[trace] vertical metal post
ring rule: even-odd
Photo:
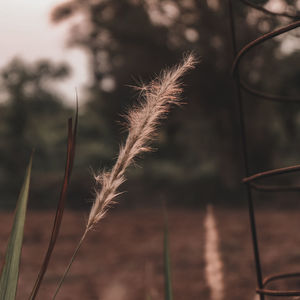
[[[262,271],[260,261],[259,249],[258,245],[257,236],[255,216],[254,211],[252,193],[251,188],[247,183],[246,187],[249,215],[250,224],[255,263],[257,279],[257,285],[261,290],[263,286],[262,279]],[[247,145],[245,119],[244,115],[243,98],[240,86],[240,78],[237,70],[235,81],[238,113],[239,115],[240,131],[241,135],[242,149],[244,164],[244,169],[246,177],[250,176],[249,175],[249,165]],[[237,47],[236,38],[235,25],[233,11],[232,0],[228,0],[229,15],[230,27],[231,32],[233,53],[234,57],[237,55]],[[264,300],[264,295],[260,294],[260,300]]]

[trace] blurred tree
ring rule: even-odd
[[[159,162],[149,159],[143,175],[158,178],[161,185],[170,180],[174,183],[184,182],[186,187],[192,191],[199,186],[199,179],[210,194],[215,188],[215,182],[219,181],[219,189],[235,189],[241,176],[241,171],[237,166],[241,158],[239,141],[239,126],[236,116],[234,87],[230,72],[233,57],[229,27],[227,1],[215,0],[196,1],[189,0],[70,0],[56,7],[51,14],[52,22],[59,23],[75,16],[81,17],[71,30],[68,43],[72,47],[79,47],[85,50],[90,60],[90,68],[93,79],[89,86],[90,98],[85,112],[93,116],[97,113],[103,129],[101,137],[110,144],[120,129],[112,120],[122,121],[119,115],[131,101],[132,93],[126,86],[136,83],[131,76],[141,76],[137,79],[145,80],[165,67],[176,62],[185,50],[193,50],[203,58],[201,66],[191,74],[187,80],[186,95],[189,99],[189,104],[183,111],[174,114],[161,131],[159,151],[151,157],[160,157]],[[251,147],[253,171],[259,168],[269,168],[274,160],[273,154],[266,154],[265,149],[277,148],[286,130],[279,130],[280,126],[273,126],[281,110],[277,105],[270,107],[264,102],[258,103],[251,101],[248,106],[248,130]],[[278,58],[278,49],[282,42],[278,40],[273,40],[261,47],[259,58],[256,51],[251,52],[240,70],[251,84],[265,88],[275,89],[276,76],[280,77],[281,73],[275,74],[271,70],[274,60]],[[282,20],[270,17],[234,1],[239,45],[243,45],[263,33],[276,27]],[[286,0],[286,5],[289,10],[296,9],[295,3]],[[263,0],[254,3],[267,6],[271,1]],[[261,115],[261,122],[252,121],[254,115]]]
[[[49,61],[45,60],[41,60],[32,64],[28,64],[17,58],[11,61],[6,67],[1,70],[0,77],[1,97],[3,101],[1,105],[1,113],[2,117],[0,129],[0,158],[2,163],[0,167],[0,181],[6,193],[6,201],[9,202],[9,198],[17,192],[24,173],[24,169],[32,148],[36,148],[35,159],[35,172],[43,172],[53,170],[59,166],[61,169],[64,165],[64,159],[66,132],[66,122],[68,110],[64,107],[60,98],[51,89],[50,83],[54,81],[61,80],[69,75],[69,69],[65,64],[55,65]],[[38,185],[42,182],[38,180]]]

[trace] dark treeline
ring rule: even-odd
[[[80,109],[77,151],[71,188],[69,206],[82,208],[93,196],[91,169],[109,168],[117,153],[119,144],[126,136],[122,126],[124,119],[122,115],[135,102],[138,95],[130,86],[149,81],[165,67],[177,63],[185,52],[194,51],[201,59],[201,65],[184,79],[184,99],[187,104],[171,112],[170,117],[160,129],[155,151],[137,162],[138,168],[131,168],[128,174],[129,179],[123,188],[128,192],[124,195],[126,206],[138,203],[159,203],[164,196],[174,203],[200,205],[210,201],[239,203],[241,199],[241,181],[243,169],[234,84],[231,73],[233,57],[227,2],[222,0],[168,0],[164,1],[138,0],[71,0],[55,8],[50,15],[52,22],[58,25],[78,15],[80,21],[74,22],[66,39],[70,47],[82,48],[89,57],[91,80],[83,96],[85,104]],[[38,207],[54,207],[59,191],[59,184],[63,174],[66,146],[66,121],[74,112],[63,105],[63,100],[49,87],[71,74],[68,66],[46,61],[40,61],[29,65],[20,59],[15,59],[1,70],[1,92],[2,96],[0,132],[0,164],[1,205],[6,207],[14,205],[25,168],[31,149],[35,147],[33,182],[31,197],[32,205]],[[299,110],[297,105],[272,103],[246,95],[247,129],[251,167],[251,172],[294,164],[299,161]],[[241,66],[241,75],[251,86],[269,93],[292,96],[299,96],[299,52],[292,48],[296,43],[296,30],[285,39],[273,39],[250,53]],[[239,48],[258,36],[288,22],[286,18],[271,17],[233,0]],[[287,1],[283,9],[296,14],[295,1]],[[261,5],[268,4],[268,0],[252,2]]]

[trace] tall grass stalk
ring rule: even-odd
[[[118,158],[115,164],[110,172],[102,172],[95,176],[96,183],[103,187],[96,192],[96,198],[90,212],[86,228],[87,231],[91,230],[104,216],[108,208],[113,202],[114,198],[118,195],[117,191],[119,187],[125,180],[125,172],[128,166],[132,164],[135,157],[140,154],[151,150],[149,143],[154,139],[157,127],[161,119],[165,117],[172,104],[179,104],[179,96],[182,91],[179,80],[185,72],[194,67],[196,61],[193,55],[189,55],[183,61],[183,63],[172,69],[164,71],[159,77],[154,80],[148,85],[139,88],[141,92],[141,100],[139,104],[130,111],[127,116],[128,130],[128,136],[125,144],[120,147]]]
[[[182,89],[180,79],[186,72],[194,67],[196,63],[195,57],[190,53],[183,59],[182,63],[170,69],[164,71],[155,79],[147,85],[138,88],[140,91],[140,100],[138,104],[129,111],[126,117],[128,126],[128,135],[125,143],[120,146],[119,154],[115,164],[110,171],[104,171],[95,175],[96,189],[96,196],[90,212],[84,233],[77,248],[76,249],[58,286],[53,298],[54,300],[69,270],[80,247],[88,232],[93,229],[104,216],[109,208],[114,202],[115,197],[119,194],[118,189],[125,180],[125,170],[133,163],[135,158],[140,154],[151,150],[150,143],[154,140],[157,128],[161,121],[167,114],[172,104],[180,104],[180,96]]]
[[[223,264],[221,258],[221,254],[219,248],[219,234],[217,229],[217,225],[215,219],[213,208],[211,205],[208,205],[204,222],[205,232],[205,265],[205,277],[208,285],[210,289],[211,296],[211,300],[224,300],[224,287],[223,268]]]

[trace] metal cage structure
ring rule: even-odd
[[[258,190],[262,192],[282,192],[300,190],[300,186],[268,185],[260,184],[261,179],[272,178],[279,175],[300,171],[300,165],[295,165],[287,167],[265,171],[254,174],[250,174],[249,161],[249,150],[247,142],[245,115],[245,100],[244,95],[247,93],[262,100],[285,102],[285,104],[298,102],[300,105],[300,98],[287,97],[278,95],[274,95],[257,90],[251,87],[248,83],[241,79],[239,69],[241,61],[246,57],[249,51],[267,41],[299,27],[300,27],[300,14],[293,15],[288,13],[276,13],[269,10],[262,6],[248,0],[228,0],[228,4],[230,27],[232,39],[232,44],[234,59],[232,68],[232,72],[235,82],[237,105],[240,128],[241,144],[243,155],[245,176],[242,181],[245,185],[247,196],[249,216],[256,272],[257,287],[256,292],[259,296],[260,300],[264,300],[265,296],[282,297],[286,297],[290,298],[300,296],[300,290],[288,290],[274,289],[269,287],[269,283],[282,279],[300,278],[300,273],[282,273],[271,275],[263,278],[257,234],[257,229],[255,217],[253,190]],[[290,20],[289,24],[265,34],[251,41],[238,51],[237,43],[235,17],[234,16],[234,5],[240,3],[274,17],[283,17]]]

